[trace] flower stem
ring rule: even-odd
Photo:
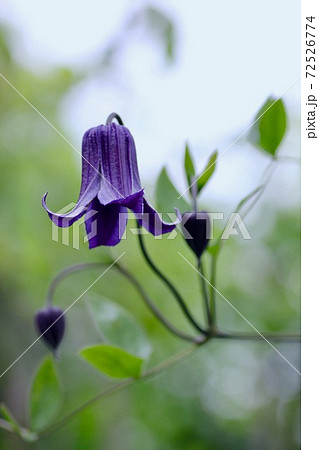
[[[191,186],[190,188],[191,196],[193,204],[193,212],[196,213],[197,213],[197,201],[198,193],[197,182],[195,177],[192,177],[191,180]]]
[[[56,289],[61,282],[70,275],[78,271],[94,268],[103,267],[111,265],[111,263],[100,262],[102,263],[82,263],[71,266],[64,269],[54,278],[49,287],[46,298],[46,306],[52,306],[53,302],[53,297]]]
[[[146,304],[156,317],[170,332],[179,337],[185,340],[193,343],[198,344],[202,343],[202,337],[197,337],[186,334],[180,331],[166,319],[164,315],[160,311],[150,298],[138,280],[134,276],[134,275],[125,268],[118,263],[116,263],[115,266],[119,272],[127,278],[134,286]]]
[[[217,327],[216,306],[216,294],[215,289],[211,288],[210,291],[210,308],[212,320],[211,325],[211,331],[216,334]],[[211,257],[211,271],[210,284],[215,287],[216,281],[216,273],[217,255],[215,255]],[[203,282],[205,281],[203,278]]]
[[[263,335],[256,334],[234,333],[233,334],[229,333],[218,332],[213,336],[216,338],[236,340],[243,340],[258,341],[267,340],[272,341],[292,343],[296,342],[300,342],[301,338],[300,334],[261,334]]]
[[[120,116],[116,113],[114,113],[114,112],[110,114],[107,119],[106,124],[107,125],[111,123],[115,119],[117,120],[119,124],[123,126],[124,125],[122,120]]]
[[[16,433],[17,431],[15,427],[12,424],[5,420],[0,418],[0,428],[1,428],[7,431],[12,433]]]
[[[146,304],[157,318],[170,332],[184,340],[191,342],[195,344],[199,344],[203,341],[201,337],[192,336],[180,331],[171,324],[162,314],[150,298],[142,286],[132,273],[131,273],[117,262],[113,264],[115,268],[133,284]],[[99,263],[83,263],[74,265],[66,268],[55,277],[49,287],[46,302],[47,306],[52,306],[54,293],[58,285],[66,278],[70,275],[78,271],[95,268],[104,267],[110,265],[110,264],[103,262]]]
[[[188,309],[188,308],[182,297],[174,286],[155,265],[151,259],[148,253],[144,244],[143,238],[141,233],[138,233],[138,239],[141,250],[144,257],[149,266],[152,270],[166,285],[172,293],[182,310],[185,315],[191,324],[199,331],[203,334],[207,336],[207,331],[202,328],[195,320]],[[139,229],[141,228],[137,220],[137,225]]]
[[[201,259],[199,257],[198,262],[198,271],[199,271],[201,275],[200,277],[199,275],[202,292],[204,304],[204,309],[206,317],[208,328],[211,329],[212,325],[212,315],[210,306],[209,297],[207,292],[205,280],[204,271]]]

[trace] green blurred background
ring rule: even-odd
[[[67,426],[36,444],[28,445],[0,430],[0,446],[4,449],[36,448],[57,449],[156,450],[255,449],[288,450],[300,448],[300,420],[299,375],[264,342],[227,342],[215,341],[200,349],[189,358],[155,377],[108,398],[74,418]],[[68,265],[100,258],[106,250],[102,248],[90,252],[83,243],[78,250],[51,240],[51,223],[41,207],[41,196],[49,190],[48,204],[54,211],[77,198],[80,177],[79,166],[70,147],[4,80],[0,79],[0,136],[1,158],[0,190],[1,204],[0,264],[1,314],[1,373],[36,339],[33,321],[35,311],[43,305],[47,287],[54,275]],[[230,239],[222,252],[218,267],[217,287],[260,332],[298,332],[300,315],[300,250],[299,167],[293,162],[279,163],[274,185],[267,190],[255,212],[248,216],[247,224],[253,240]],[[116,77],[119,69],[114,62],[117,45],[108,43],[103,58],[98,58],[89,70],[72,66],[56,67],[36,72],[20,63],[12,50],[14,30],[3,22],[0,33],[0,53],[1,73],[51,122],[68,138],[68,129],[61,113],[66,98],[77,86],[89,83],[93,71],[106,71]],[[65,403],[61,415],[70,411],[103,389],[109,382],[78,358],[77,352],[83,346],[101,341],[91,321],[86,306],[88,299],[81,299],[67,315],[67,333],[58,363],[59,374],[63,383]],[[152,316],[131,286],[114,271],[109,271],[91,290],[117,302],[129,310],[145,328],[153,347],[150,367],[187,346],[170,335]],[[148,246],[159,265],[177,283],[197,317],[201,317],[202,309],[199,299],[199,285],[196,275],[178,255],[179,250],[191,261],[192,255],[180,235],[174,240],[157,240],[147,236]],[[0,380],[1,399],[21,422],[27,424],[27,407],[29,387],[33,372],[48,350],[38,341]],[[187,330],[187,326],[167,291],[153,275],[142,260],[135,238],[128,232],[128,239],[111,251],[115,257],[126,251],[123,263],[132,270],[163,311],[177,324]],[[176,56],[175,25],[161,10],[144,8],[146,40],[155,31],[157,57],[165,56],[167,64],[173,64]],[[99,275],[99,270],[75,275],[61,285],[54,300],[63,308],[67,308]],[[247,325],[221,298],[217,298],[219,325],[227,331],[251,331]],[[289,132],[281,153],[297,156],[299,151],[298,108],[288,108]],[[213,193],[204,199],[203,207],[215,211],[231,211],[230,203]],[[276,348],[299,369],[299,344],[276,344]],[[232,165],[230,175],[224,167],[219,168],[218,177],[235,177]],[[247,149],[238,145],[237,156],[247,158]],[[144,181],[151,194],[155,184],[144,176]],[[227,188],[236,192],[235,183]],[[182,144],[188,136],[179,136]]]

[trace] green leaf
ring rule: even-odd
[[[183,213],[187,211],[191,211],[191,207],[180,195],[171,181],[169,177],[165,168],[163,168],[158,178],[156,185],[156,192],[155,190],[157,209],[158,211],[163,214],[163,219],[169,221],[169,222],[173,220],[166,213],[174,213],[174,207],[178,208],[181,213]]]
[[[195,176],[195,170],[191,153],[189,147],[187,142],[185,146],[184,164],[184,168],[188,184],[189,187],[192,183],[193,176],[194,178]]]
[[[198,177],[197,182],[197,188],[198,194],[202,189],[207,183],[213,174],[216,168],[216,162],[218,154],[217,150],[212,153],[206,166],[201,175]]]
[[[249,135],[249,139],[251,143],[269,153],[270,155],[275,156],[277,148],[278,148],[285,134],[287,125],[287,121],[285,107],[283,102],[281,99],[277,99],[273,97],[269,97],[258,112],[255,118],[256,123],[253,125],[252,130]]]
[[[110,377],[117,378],[126,378],[131,377],[138,378],[141,374],[143,359],[130,354],[119,348],[102,344],[82,349],[79,354],[92,365],[104,374]]]
[[[110,344],[125,350],[144,359],[150,355],[152,348],[144,331],[136,321],[134,317],[116,303],[104,298],[96,296],[90,296],[88,299],[88,306],[93,318],[93,319],[102,335]]]
[[[38,368],[31,387],[30,398],[30,417],[31,429],[37,431],[43,430],[56,416],[60,408],[62,396],[60,382],[51,357],[46,357]]]

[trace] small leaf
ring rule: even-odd
[[[198,193],[199,193],[209,180],[213,174],[216,168],[216,162],[218,154],[217,150],[212,153],[206,166],[202,173],[198,178],[197,181],[197,189]]]
[[[178,208],[181,213],[183,213],[187,211],[191,211],[191,207],[180,195],[171,181],[169,177],[165,168],[163,168],[158,178],[156,186],[156,202],[158,211],[163,214],[163,220],[173,221],[166,213],[174,213],[174,207]]]
[[[253,125],[251,133],[249,135],[249,139],[251,143],[269,153],[270,155],[275,156],[276,151],[280,144],[285,134],[287,125],[287,121],[285,107],[283,102],[281,99],[277,99],[273,97],[269,97],[258,112],[255,118],[256,123]]]
[[[51,357],[47,357],[42,362],[37,371],[31,387],[30,398],[30,415],[31,429],[37,431],[43,430],[56,416],[61,406],[61,386]]]
[[[90,296],[88,299],[88,307],[97,326],[103,337],[112,345],[122,348],[128,352],[138,356],[142,358],[146,358],[150,355],[152,348],[144,331],[136,321],[134,317],[116,303],[104,298],[96,296]]]
[[[184,164],[184,168],[188,184],[189,187],[192,184],[192,180],[195,175],[195,170],[191,153],[187,142],[185,146]]]
[[[92,365],[104,374],[114,378],[125,378],[132,377],[137,378],[140,376],[143,362],[143,359],[130,354],[119,348],[102,344],[82,349],[80,352],[81,356],[85,359]]]

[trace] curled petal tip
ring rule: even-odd
[[[182,214],[180,212],[178,208],[174,207],[174,210],[178,221],[180,222],[182,219]]]
[[[42,197],[42,205],[47,212],[46,200],[48,193],[47,191]]]
[[[66,213],[64,213],[65,209],[64,207],[59,213],[55,213],[48,208],[46,204],[46,198],[48,193],[45,193],[42,199],[42,204],[52,222],[57,226],[62,228],[71,226],[74,222],[83,216],[87,208],[88,207],[76,204],[74,208]]]

